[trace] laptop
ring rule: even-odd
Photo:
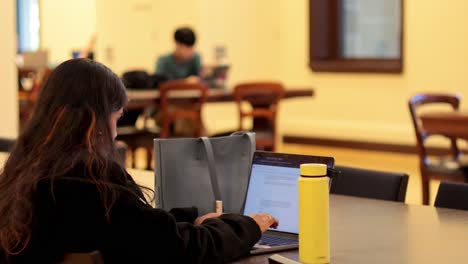
[[[209,75],[204,78],[210,88],[225,88],[225,84],[227,77],[228,71],[230,67],[229,65],[219,65],[214,67],[213,68]]]
[[[265,152],[255,152],[252,163],[248,187],[243,212],[244,216],[254,213],[265,212],[269,213],[279,220],[279,225],[276,230],[271,228],[263,234],[261,238],[249,253],[254,254],[260,254],[298,248],[298,208],[297,204],[298,196],[297,189],[298,178],[300,174],[300,164],[307,163],[317,163],[326,164],[328,168],[333,168],[334,164],[334,157],[328,157],[314,156]]]

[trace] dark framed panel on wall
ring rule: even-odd
[[[310,21],[309,30],[310,66],[313,71],[322,72],[359,72],[382,73],[402,73],[403,67],[403,0],[309,0],[309,15]]]

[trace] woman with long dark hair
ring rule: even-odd
[[[125,88],[119,78],[102,64],[85,59],[68,60],[58,66],[50,76],[42,89],[32,116],[24,131],[19,137],[0,175],[0,263],[59,263],[66,253],[100,251],[106,263],[216,263],[228,261],[245,255],[268,227],[277,224],[276,220],[268,214],[255,214],[250,217],[232,214],[219,215],[210,214],[197,218],[197,212],[189,209],[176,209],[170,212],[152,208],[140,188],[127,173],[116,153],[114,142],[116,135],[116,124],[128,99]]]

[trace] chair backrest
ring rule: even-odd
[[[406,195],[408,180],[408,175],[404,173],[399,173],[387,172],[364,169],[341,166],[336,165],[334,168],[341,172],[337,178],[332,181],[330,193],[354,196],[368,198],[404,202]]]
[[[245,83],[234,86],[234,97],[239,109],[240,119],[240,126],[239,130],[244,130],[242,120],[247,117],[260,118],[267,119],[274,130],[277,110],[279,102],[284,94],[284,88],[280,83],[272,82],[252,82],[250,83]],[[252,107],[252,111],[244,111],[242,108],[242,102],[248,102]]]
[[[160,136],[162,138],[167,138],[170,134],[170,125],[174,123],[178,119],[192,119],[195,123],[194,137],[200,137],[202,133],[201,111],[206,99],[208,90],[207,86],[201,83],[191,83],[180,80],[174,80],[172,81],[168,81],[161,85],[160,90],[160,104],[162,128]],[[178,105],[172,103],[170,99],[171,94],[176,94],[177,92],[179,96],[187,95],[188,97],[192,97],[193,93],[196,93],[198,97],[195,101],[191,101],[190,104]]]
[[[20,107],[20,116],[22,120],[27,120],[31,114],[38,97],[41,88],[45,83],[53,70],[49,68],[42,68],[37,70],[27,69],[18,69],[18,75],[20,91],[23,94],[22,99],[25,100],[25,104]],[[25,87],[26,82],[29,87]],[[27,83],[25,80],[29,80]]]
[[[438,192],[436,197],[434,206],[439,207],[451,208],[453,209],[468,210],[468,184],[457,183],[445,182],[441,182],[439,186]]]
[[[416,134],[418,154],[419,154],[421,162],[427,163],[427,151],[424,144],[426,138],[430,136],[430,134],[426,133],[421,125],[421,122],[418,113],[418,108],[424,105],[433,104],[443,104],[451,106],[454,111],[459,111],[460,99],[459,95],[428,93],[423,94],[418,94],[410,98],[409,103],[408,103],[413,125]],[[452,154],[454,158],[458,158],[461,153],[458,148],[456,139],[451,138],[451,146]]]
[[[15,143],[16,140],[14,139],[0,138],[0,152],[10,152]]]

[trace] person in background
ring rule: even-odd
[[[73,59],[60,64],[51,74],[41,91],[31,119],[17,141],[0,175],[0,263],[60,263],[67,253],[100,251],[105,263],[223,263],[244,256],[270,226],[276,226],[277,222],[271,215],[264,213],[254,214],[250,216],[212,213],[198,217],[196,208],[174,209],[169,212],[153,208],[141,188],[127,172],[116,152],[115,139],[117,135],[116,125],[128,100],[124,85],[112,71],[100,63],[87,59]]]
[[[174,32],[175,50],[168,54],[159,57],[156,64],[156,76],[164,77],[168,80],[184,80],[191,83],[195,83],[203,81],[200,77],[202,73],[201,56],[195,51],[194,46],[196,42],[196,36],[193,30],[187,27],[180,27]],[[194,121],[182,119],[176,121],[172,128],[171,126],[172,133],[181,136],[190,136],[195,127]],[[155,123],[160,125],[161,119],[160,113],[155,113]],[[185,106],[180,106],[176,108],[191,109],[190,105]]]
[[[176,30],[174,34],[175,46],[175,50],[168,54],[159,57],[156,64],[156,75],[164,76],[171,80],[178,80],[183,79],[194,82],[199,80],[199,75],[200,77],[202,67],[200,55],[193,49],[196,42],[196,37],[193,30],[187,27],[181,27]]]

